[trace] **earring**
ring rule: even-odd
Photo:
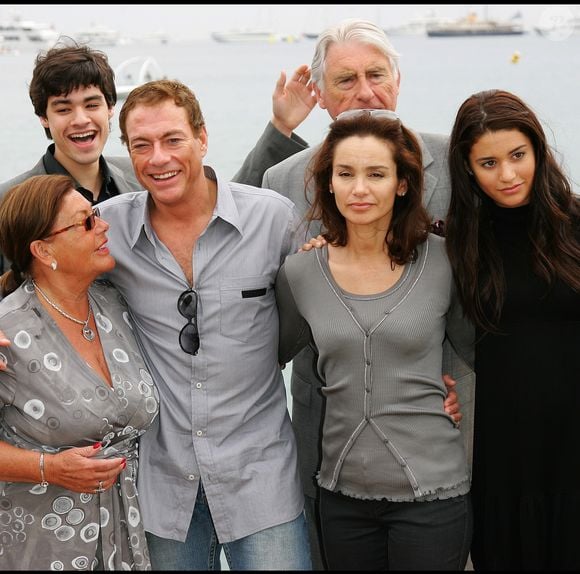
[[[334,190],[333,192],[332,186],[329,186],[329,190],[330,194],[334,194]]]
[[[57,270],[57,261],[55,260],[53,260],[50,265],[50,266],[54,272],[55,271]]]
[[[405,191],[399,194],[401,195],[399,196],[403,197],[405,196],[407,192]]]

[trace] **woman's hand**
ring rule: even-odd
[[[101,443],[96,443],[87,447],[73,448],[54,454],[45,454],[45,477],[48,483],[56,484],[64,488],[75,492],[88,493],[103,492],[112,486],[120,473],[126,466],[126,459],[122,457],[109,459],[95,458],[102,448]]]

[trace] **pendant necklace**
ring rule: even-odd
[[[82,335],[87,341],[92,342],[95,338],[95,334],[93,330],[89,327],[89,322],[91,318],[92,312],[90,301],[88,307],[89,308],[88,315],[86,321],[82,321],[75,318],[71,316],[61,309],[52,301],[48,297],[43,291],[36,283],[33,279],[32,283],[34,287],[41,295],[46,301],[49,305],[66,318],[74,322],[83,326],[82,331]]]

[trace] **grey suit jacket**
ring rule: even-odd
[[[139,191],[143,189],[142,185],[138,181],[134,173],[130,158],[120,157],[109,157],[105,159],[111,175],[120,193],[126,193],[132,191]],[[0,201],[9,189],[18,184],[33,176],[47,174],[43,161],[44,155],[33,168],[7,181],[0,184]],[[0,253],[0,273],[4,273],[9,268],[9,261]]]
[[[319,467],[320,457],[320,432],[324,405],[320,388],[322,382],[316,374],[316,356],[314,347],[307,347],[293,359],[291,385],[292,399],[292,421],[297,440],[299,464],[305,492],[308,496],[316,496],[316,485],[314,477]],[[250,177],[256,178],[256,170],[249,174],[247,170],[249,165],[258,166],[273,165],[264,172],[262,186],[276,191],[292,200],[296,205],[299,213],[305,214],[310,205],[311,190],[305,191],[305,178],[309,163],[319,147],[298,150],[298,145],[287,138],[284,149],[274,145],[273,137],[283,137],[270,125],[266,129],[241,170],[235,176],[239,178]],[[423,155],[424,179],[424,203],[432,219],[445,219],[450,201],[450,181],[447,162],[448,136],[439,134],[419,134],[415,132],[421,146]],[[473,336],[473,331],[470,326],[464,325],[465,340],[461,342],[461,349],[466,352],[460,357],[447,339],[443,345],[443,372],[452,375],[457,381],[457,390],[463,417],[461,427],[469,463],[472,457],[473,412],[475,387],[475,376],[470,365]],[[319,233],[319,227],[311,225],[306,231],[305,240]],[[298,152],[282,161],[280,156],[291,148]],[[462,320],[456,316],[453,320]]]

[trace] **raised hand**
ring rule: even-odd
[[[273,108],[273,114],[272,123],[280,132],[289,137],[294,130],[304,121],[314,107],[317,100],[314,94],[309,66],[305,64],[297,68],[290,80],[286,83],[286,73],[282,71],[276,85],[272,96]]]

